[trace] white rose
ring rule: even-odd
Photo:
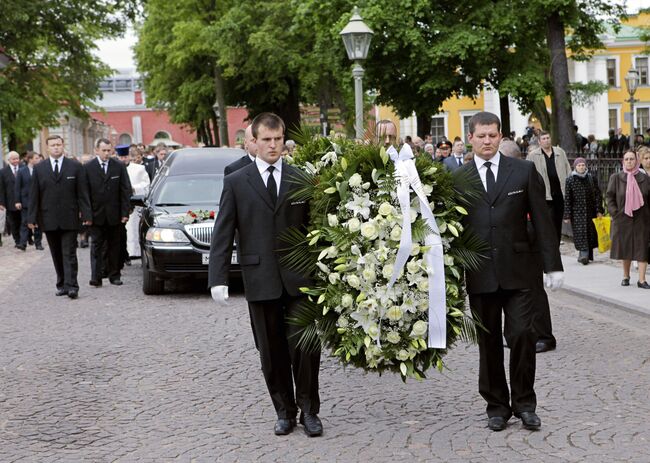
[[[395,225],[392,229],[390,233],[390,239],[394,241],[400,241],[402,232],[401,226]]]
[[[353,299],[352,295],[346,293],[346,294],[343,295],[341,301],[341,306],[347,308],[351,307],[353,304],[354,299]]]
[[[327,255],[329,258],[333,258],[337,256],[338,254],[337,248],[335,246],[331,246],[327,248]]]
[[[387,341],[393,344],[398,344],[400,341],[400,335],[398,332],[394,331],[389,331],[386,336]]]
[[[373,222],[369,221],[362,224],[360,228],[361,235],[365,238],[369,240],[375,240],[378,236],[378,228]]]
[[[340,279],[340,275],[337,273],[332,273],[328,275],[328,279],[330,283],[331,284],[336,284]]]
[[[419,254],[421,249],[420,250],[420,246],[416,243],[415,242],[412,246],[412,248],[410,254],[411,256],[415,256]]]
[[[379,330],[377,326],[373,324],[368,327],[367,334],[372,338],[377,338],[377,337],[379,334]]]
[[[416,260],[412,260],[407,263],[407,271],[410,273],[416,273],[420,270],[420,266],[418,261]]]
[[[402,309],[398,306],[391,306],[386,313],[387,318],[392,321],[397,321],[401,319],[403,314],[403,313]]]
[[[396,356],[398,360],[403,361],[405,361],[409,359],[409,354],[407,350],[402,349],[402,350],[399,351]]]
[[[378,210],[379,214],[383,216],[387,216],[393,212],[393,206],[387,202],[383,202],[379,207]]]
[[[417,281],[417,288],[421,291],[425,292],[428,291],[429,287],[429,283],[428,278],[423,278],[425,277],[421,278]]]
[[[370,284],[374,283],[376,280],[376,273],[372,267],[367,267],[363,270],[362,274],[365,281]]]
[[[422,320],[417,320],[414,324],[412,328],[412,332],[411,333],[413,336],[420,337],[424,336],[427,332],[428,328],[428,326],[426,322]]]
[[[352,274],[346,276],[346,279],[349,285],[357,290],[360,286],[360,280],[356,275]]]
[[[431,194],[433,190],[433,187],[429,185],[423,185],[422,189],[427,196]]]
[[[342,328],[346,328],[347,327],[349,323],[346,317],[342,316],[338,318],[337,325]]]
[[[362,178],[358,173],[354,173],[350,178],[348,182],[350,187],[354,188],[356,187],[360,187],[362,184]]]
[[[393,273],[394,267],[392,264],[388,264],[384,266],[382,270],[382,275],[386,280],[390,279]]]
[[[359,231],[361,226],[361,222],[356,218],[351,218],[347,223],[348,227],[351,232],[355,232]]]
[[[334,214],[328,214],[327,217],[329,226],[334,227],[338,225],[338,219],[336,215]]]

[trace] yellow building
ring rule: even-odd
[[[630,68],[635,67],[639,75],[639,86],[635,95],[636,100],[634,109],[637,133],[644,133],[650,126],[650,90],[649,55],[644,53],[650,45],[640,40],[641,27],[650,27],[650,13],[641,13],[630,17],[617,33],[610,29],[601,38],[606,48],[596,52],[590,62],[580,62],[569,60],[569,75],[571,82],[601,81],[609,85],[609,91],[591,100],[590,104],[584,106],[574,105],[573,112],[575,122],[581,134],[585,136],[592,134],[598,139],[606,139],[610,129],[622,128],[624,134],[631,134],[631,123],[629,97],[624,78]],[[457,136],[467,140],[467,124],[472,115],[480,111],[489,111],[500,115],[498,92],[488,89],[481,93],[477,99],[463,98],[450,98],[444,102],[441,112],[432,118],[431,132],[435,140],[445,137],[452,139]],[[511,128],[518,136],[523,135],[527,126],[535,121],[530,114],[522,114],[514,102],[510,102]],[[400,121],[400,137],[416,135],[417,119],[413,116]],[[388,108],[379,108],[377,114],[385,118],[397,119]]]

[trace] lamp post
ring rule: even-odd
[[[627,90],[630,97],[628,101],[630,104],[631,125],[630,144],[630,148],[634,149],[635,137],[635,122],[634,103],[637,101],[634,97],[634,95],[640,82],[638,71],[632,66],[624,78]]]
[[[216,129],[214,133],[216,137],[215,144],[216,146],[220,146],[220,108],[219,104],[217,100],[216,99],[212,107],[213,111],[215,115]]]
[[[349,22],[340,33],[344,43],[346,50],[349,59],[355,63],[352,70],[355,84],[355,127],[357,139],[362,139],[364,135],[363,122],[363,101],[362,80],[364,72],[360,62],[366,60],[373,32],[363,21],[358,8],[355,6]]]

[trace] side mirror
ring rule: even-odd
[[[131,206],[136,206],[145,207],[145,195],[135,195],[131,196],[130,201]]]

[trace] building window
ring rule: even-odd
[[[648,57],[637,57],[635,60],[635,67],[639,75],[640,81],[640,85],[645,86],[649,86],[648,63]]]
[[[635,128],[637,133],[643,134],[650,126],[650,108],[636,108],[636,123]]]
[[[127,133],[124,133],[119,136],[118,143],[120,145],[129,145],[132,143],[132,139],[131,135]]]
[[[165,131],[159,131],[155,133],[154,138],[155,139],[171,139],[171,137],[169,133]]]
[[[616,59],[607,59],[606,63],[607,71],[607,82],[610,87],[617,87],[617,72]]]
[[[614,108],[610,108],[608,112],[609,120],[609,129],[617,130],[618,126],[619,126],[618,121],[618,109]]]
[[[442,116],[434,116],[431,120],[431,132],[434,143],[435,144],[442,140],[445,135],[445,118]]]
[[[470,131],[469,130],[469,122],[470,120],[473,116],[473,114],[469,115],[464,115],[462,116],[463,126],[463,134],[464,134],[463,138],[465,143],[469,143],[468,136]]]
[[[133,80],[131,79],[116,79],[114,80],[115,86],[115,91],[131,91],[133,88]]]
[[[106,80],[102,80],[99,85],[99,89],[102,91],[113,91],[113,83],[112,79],[108,79]]]

